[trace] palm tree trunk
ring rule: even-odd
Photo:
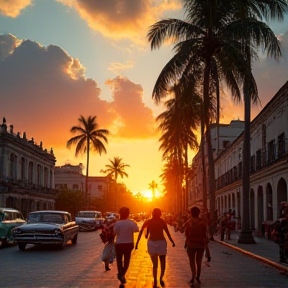
[[[252,230],[250,228],[249,198],[250,188],[250,131],[251,105],[251,101],[250,96],[248,92],[247,86],[248,79],[244,83],[244,109],[245,125],[243,147],[243,162],[242,185],[242,201],[243,205],[241,218],[242,220],[241,226],[242,228],[241,232],[239,236],[238,243],[247,244],[256,244],[252,234]],[[248,47],[247,49],[248,61],[247,61],[251,71],[250,51]]]
[[[184,174],[185,180],[185,184],[184,201],[184,209],[182,210],[186,211],[188,208],[188,190],[189,192],[188,185],[188,146],[187,148],[188,144],[187,146],[186,144],[184,153],[185,163]]]
[[[90,151],[89,147],[90,149],[89,143],[90,145],[90,140],[88,136],[87,143],[87,152],[86,169],[86,175],[85,196],[85,209],[87,210],[89,209],[88,192],[89,182],[88,184],[89,178],[89,155],[90,157],[89,153]]]

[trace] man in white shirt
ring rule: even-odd
[[[116,258],[117,264],[118,274],[118,278],[122,284],[126,283],[125,275],[128,269],[130,263],[131,253],[134,247],[134,233],[139,232],[139,228],[136,223],[128,218],[131,210],[127,207],[122,207],[119,211],[120,216],[120,220],[117,221],[114,226],[114,232],[116,236],[115,247]]]

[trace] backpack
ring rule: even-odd
[[[114,240],[114,236],[115,236],[113,231],[112,230],[108,228],[104,228],[103,230],[102,228],[102,231],[100,235],[101,241],[102,239],[103,244],[105,244],[109,242],[112,242]]]

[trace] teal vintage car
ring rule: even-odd
[[[14,228],[26,223],[22,214],[18,210],[10,208],[1,208],[0,206],[0,248],[6,245],[7,244],[12,244],[14,243],[13,230]]]

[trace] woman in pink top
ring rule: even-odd
[[[158,256],[159,256],[161,267],[160,284],[163,288],[164,284],[163,278],[165,271],[166,262],[167,246],[167,242],[164,236],[163,230],[167,235],[172,244],[172,247],[176,247],[175,246],[174,242],[171,236],[166,223],[161,217],[162,213],[159,208],[155,208],[152,213],[152,218],[144,222],[140,231],[138,237],[136,244],[135,249],[138,249],[138,244],[145,228],[149,231],[149,238],[147,242],[148,252],[151,258],[153,266],[153,273],[154,283],[153,288],[157,288],[157,276],[158,260]]]

